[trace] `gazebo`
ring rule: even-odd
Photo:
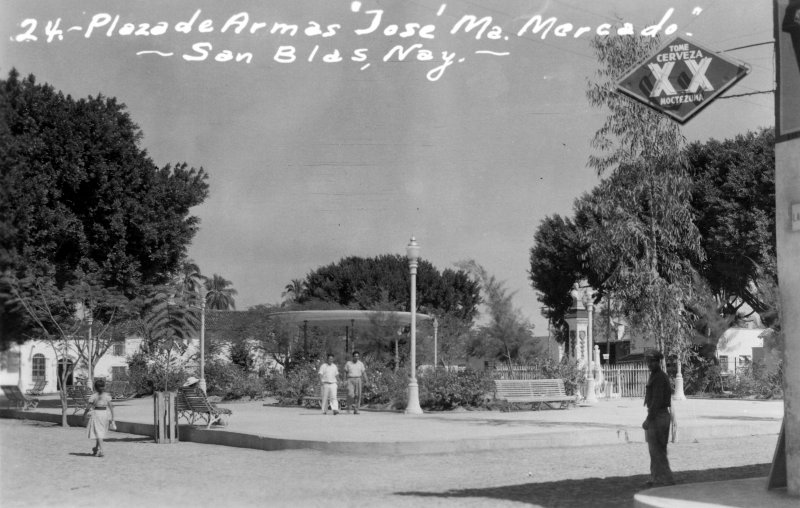
[[[286,323],[295,323],[302,326],[305,334],[309,323],[317,326],[328,327],[345,326],[345,355],[350,353],[350,339],[357,323],[368,324],[373,323],[377,320],[388,317],[396,321],[398,325],[406,326],[411,324],[411,313],[396,311],[377,311],[337,309],[333,310],[319,310],[291,311],[275,313],[269,317],[278,319]],[[425,314],[415,313],[417,321],[433,320],[433,317]]]

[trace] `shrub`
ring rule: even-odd
[[[783,397],[782,380],[782,367],[780,364],[775,368],[769,368],[762,363],[751,363],[739,370],[733,378],[731,384],[731,390],[736,397],[754,397],[763,399],[778,398]]]
[[[694,395],[704,393],[721,393],[723,388],[722,383],[721,368],[715,363],[714,359],[708,359],[700,357],[696,357],[683,366],[682,373],[684,380],[684,393],[687,395]]]
[[[275,371],[269,374],[265,381],[265,386],[268,393],[278,399],[279,403],[284,404],[302,404],[302,400],[304,396],[316,394],[319,390],[319,379],[316,366],[313,362],[307,362],[294,365],[293,367],[282,372]]]
[[[251,372],[255,364],[255,359],[251,356],[249,347],[246,342],[242,341],[243,342],[237,342],[232,345],[230,349],[230,357],[233,364],[238,366],[246,372]]]
[[[171,391],[177,390],[189,375],[173,356],[168,363],[166,355],[150,354],[139,352],[128,358],[128,371],[129,381],[136,391],[137,395],[149,395],[157,391],[164,391],[166,382],[166,390]]]
[[[264,391],[265,385],[263,380],[254,376],[248,375],[242,367],[236,364],[217,360],[219,361],[206,362],[205,371],[205,376],[208,394],[220,396],[225,400],[238,399],[244,397],[256,398],[262,396]]]
[[[446,410],[458,407],[471,407],[483,405],[486,394],[493,392],[493,380],[491,374],[484,372],[479,372],[469,369],[462,372],[443,370],[438,369],[421,375],[418,379],[420,387],[420,404],[424,409]]]
[[[362,396],[364,404],[382,405],[392,409],[398,409],[405,408],[407,404],[408,370],[404,369],[399,369],[396,373],[392,368],[388,367],[370,368],[369,363],[365,362],[367,366],[367,379],[362,388]]]

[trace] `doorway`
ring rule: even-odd
[[[70,386],[74,384],[73,378],[74,364],[72,360],[67,358],[63,358],[58,361],[57,374],[57,385],[59,390],[62,389],[61,385],[63,376],[66,370],[66,385]]]

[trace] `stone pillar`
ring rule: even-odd
[[[781,305],[781,325],[785,350],[783,368],[784,384],[785,466],[787,474],[787,491],[789,495],[800,496],[800,312],[800,253],[800,107],[800,14],[797,3],[792,0],[774,0],[777,84],[776,97],[776,134],[775,163],[777,258]],[[776,454],[775,463],[782,459]]]
[[[785,348],[783,369],[784,381],[784,407],[786,451],[787,490],[790,495],[800,496],[800,315],[797,311],[800,307],[800,228],[800,166],[800,138],[776,143],[776,218],[778,273],[782,309],[781,322]]]

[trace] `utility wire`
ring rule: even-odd
[[[776,91],[774,90],[766,90],[764,91],[757,91],[746,93],[737,94],[718,97],[718,99],[726,99],[747,96],[759,94],[773,93]]]
[[[767,41],[763,42],[757,43],[736,47],[725,50],[720,51],[720,54],[721,53],[743,49],[753,47],[770,44],[774,44],[774,41]]]

